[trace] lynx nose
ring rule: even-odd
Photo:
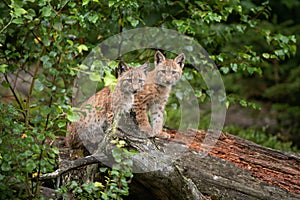
[[[134,94],[138,92],[139,88],[137,85],[133,85],[132,90],[132,91]]]
[[[171,84],[171,80],[166,80],[167,85],[168,84]]]

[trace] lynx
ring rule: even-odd
[[[109,125],[110,126],[112,124],[114,116],[122,112],[127,112],[131,109],[134,102],[134,94],[140,91],[143,87],[146,79],[146,75],[150,67],[149,61],[141,66],[137,67],[131,67],[127,66],[124,62],[120,62],[118,66],[118,77],[117,84],[112,92],[109,87],[106,87],[91,97],[81,106],[81,111],[86,113],[81,116],[81,121],[70,124],[67,128],[66,143],[66,147],[78,148],[82,147],[82,140],[95,142],[95,139],[99,139],[99,135],[103,134]]]
[[[184,65],[185,57],[183,53],[179,54],[175,59],[165,59],[164,55],[159,51],[157,51],[154,58],[155,69],[148,73],[145,85],[141,91],[134,95],[134,101],[133,110],[135,114],[137,122],[141,131],[147,133],[151,137],[155,136],[167,139],[169,135],[163,132],[162,133],[164,117],[164,112],[165,106],[169,97],[172,86],[181,78],[182,72]],[[150,110],[152,121],[152,128],[149,122],[148,116],[147,114]]]

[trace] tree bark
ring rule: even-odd
[[[125,135],[121,129],[117,135],[127,141],[130,147],[138,150],[142,156],[138,156],[134,158],[135,168],[136,173],[130,186],[130,196],[124,199],[168,199],[172,200],[199,199],[239,199],[243,200],[260,199],[268,199],[273,200],[275,199],[286,200],[300,199],[300,160],[299,155],[280,151],[260,146],[254,143],[229,134],[222,133],[217,142],[207,154],[205,151],[206,147],[203,143],[205,136],[211,133],[205,131],[191,130],[184,132],[172,130],[166,131],[172,136],[170,140],[154,139],[141,139],[135,138],[131,135]],[[74,173],[74,169],[80,171],[83,177],[92,171],[87,171],[85,166],[96,162],[92,155],[76,161],[66,161],[64,157],[64,163],[57,172],[43,176],[42,179],[55,178],[53,177]],[[73,175],[69,175],[68,181],[72,180]],[[144,157],[147,156],[146,163]],[[188,139],[192,136],[193,140]]]
[[[171,169],[154,172],[140,174],[136,174],[132,188],[131,195],[139,197],[135,199],[242,199],[268,199],[272,200],[277,199],[300,199],[300,158],[295,154],[283,152],[260,146],[256,144],[228,134],[222,134],[213,149],[207,154],[203,154],[203,148],[201,144],[208,132],[201,131],[189,130],[197,134],[195,138],[189,146],[188,150],[183,153],[180,158],[174,161]],[[181,133],[177,131],[169,131],[173,135],[177,134],[188,135],[185,133]],[[149,195],[145,198],[144,195],[146,190]],[[181,142],[185,140],[176,140],[176,142]],[[140,188],[145,188],[142,192]]]

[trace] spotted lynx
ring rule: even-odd
[[[112,92],[109,87],[106,87],[88,99],[81,107],[81,111],[85,112],[85,116],[81,116],[81,121],[70,124],[67,128],[66,143],[66,147],[79,148],[83,146],[82,142],[90,141],[94,142],[101,137],[101,133],[104,133],[107,127],[112,124],[114,116],[122,112],[128,112],[132,107],[134,100],[134,94],[138,92],[143,88],[146,78],[146,74],[151,66],[148,62],[139,67],[131,67],[127,66],[124,62],[120,62],[118,68],[118,73],[119,77],[116,86]]]
[[[157,51],[154,58],[155,69],[147,74],[147,79],[144,88],[138,93],[134,95],[134,103],[133,110],[136,116],[136,120],[138,124],[141,131],[148,133],[151,138],[155,136],[165,138],[169,138],[168,134],[162,132],[163,126],[164,116],[163,118],[165,106],[169,97],[170,92],[173,84],[174,86],[181,77],[184,65],[185,57],[183,53],[179,55],[174,59],[165,59],[164,55],[161,52]],[[152,128],[149,122],[147,113],[150,111],[152,120]]]

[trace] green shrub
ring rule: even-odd
[[[274,149],[285,151],[299,152],[298,148],[292,145],[292,142],[286,142],[281,140],[276,136],[267,133],[265,129],[263,128],[253,128],[255,127],[244,129],[240,128],[236,126],[228,126],[224,128],[224,132],[227,132],[231,134],[236,135],[247,140],[248,140],[252,141],[260,145]]]
[[[53,169],[56,165],[56,158],[58,151],[56,148],[51,147],[49,143],[46,142],[47,139],[54,140],[56,135],[39,127],[26,126],[24,122],[22,122],[22,118],[19,112],[11,104],[7,105],[0,103],[0,108],[1,112],[0,119],[0,131],[1,135],[0,140],[0,190],[1,190],[0,199],[7,199],[11,198],[16,199],[27,199],[39,196],[39,189],[40,183],[37,179],[41,174],[53,171]]]

